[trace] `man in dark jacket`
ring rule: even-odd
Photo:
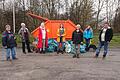
[[[20,34],[22,42],[22,50],[24,54],[26,54],[25,47],[25,45],[27,45],[27,49],[30,54],[32,52],[30,48],[30,44],[29,37],[30,33],[28,29],[28,27],[27,29],[25,23],[21,23],[21,28],[18,33],[19,34]]]
[[[14,34],[11,32],[11,28],[10,25],[6,25],[5,28],[7,29],[3,32],[2,37],[2,44],[3,46],[6,50],[7,56],[6,54],[7,61],[10,60],[10,51],[12,56],[13,61],[14,59],[18,59],[16,57],[16,50],[15,52],[16,43]]]
[[[104,26],[100,32],[99,39],[99,43],[98,48],[97,48],[95,57],[97,58],[99,56],[100,50],[104,45],[104,49],[103,60],[105,58],[108,52],[108,45],[111,40],[113,36],[113,32],[112,28],[107,24],[109,23],[105,23]]]
[[[79,58],[79,53],[80,55],[79,51],[80,52],[79,48],[80,50],[80,44],[83,40],[83,31],[80,29],[81,27],[78,23],[76,27],[78,28],[72,33],[72,37],[73,45],[74,43],[76,50],[75,48],[76,52],[73,56],[74,59],[76,57]]]

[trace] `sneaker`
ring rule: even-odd
[[[105,56],[104,54],[102,59],[105,59],[106,58],[106,54]]]
[[[97,54],[96,56],[95,54],[94,58],[98,58]]]
[[[26,54],[26,52],[22,52],[25,54]]]
[[[11,61],[11,59],[9,58],[7,58],[7,61]]]
[[[17,60],[19,59],[15,57],[14,59],[13,57],[13,60]]]
[[[45,51],[43,51],[43,54],[45,54]]]
[[[30,53],[34,53],[31,51],[27,52]]]
[[[73,58],[76,58],[76,55],[73,55]]]

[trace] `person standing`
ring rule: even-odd
[[[93,37],[93,31],[91,27],[92,26],[87,26],[83,33],[83,36],[85,40],[86,46],[86,51],[90,50],[88,49],[90,44],[90,41]]]
[[[57,31],[57,37],[58,35],[57,42],[59,43],[58,47],[59,45],[57,52],[57,53],[62,52],[63,55],[64,51],[64,45],[66,32],[63,24],[60,24],[60,26],[58,30]]]
[[[73,58],[79,58],[79,56],[80,52],[79,54],[80,50],[79,51],[80,47],[80,44],[83,40],[83,32],[80,25],[78,24],[77,23],[76,29],[72,34],[72,40],[75,47],[76,52],[73,56]]]
[[[5,28],[7,29],[3,32],[2,37],[2,45],[6,50],[6,59],[7,61],[11,60],[10,57],[10,52],[13,60],[14,60],[18,59],[16,57],[16,53],[15,48],[17,45],[15,40],[15,36],[14,35],[12,31],[11,33],[11,26],[10,25],[6,25]]]
[[[25,47],[26,44],[27,46],[28,53],[32,53],[31,49],[30,48],[30,40],[29,39],[30,33],[28,29],[28,27],[27,29],[25,23],[21,23],[21,28],[18,33],[19,34],[20,34],[22,42],[22,50],[24,54],[26,54]]]
[[[44,22],[42,22],[40,27],[39,27],[38,40],[38,45],[37,46],[41,54],[43,52],[44,54],[46,50],[45,50],[48,46],[48,42],[47,29],[46,30]]]
[[[96,52],[95,58],[97,58],[99,56],[100,50],[104,45],[104,49],[103,60],[105,58],[108,52],[108,45],[111,40],[113,36],[113,31],[111,27],[110,27],[108,23],[105,23],[104,26],[100,32],[99,37],[99,44],[97,49]]]

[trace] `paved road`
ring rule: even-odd
[[[0,61],[0,80],[120,80],[120,49],[111,49],[109,52],[109,54],[105,60],[102,60],[102,53],[98,59],[93,58],[94,54],[93,52],[86,53],[82,55],[81,55],[79,59],[73,59],[71,54],[63,54],[56,55],[55,53],[41,54],[32,53],[30,54],[22,54],[20,49],[17,49],[17,56],[19,59],[15,61],[9,62],[11,61]],[[0,58],[1,60],[1,56],[0,55]],[[1,50],[0,53],[1,54]]]

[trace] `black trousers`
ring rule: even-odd
[[[25,44],[27,47],[28,52],[31,52],[30,46],[30,42],[28,41],[24,41],[26,42],[22,42],[22,51],[25,52],[26,52],[25,49]]]

